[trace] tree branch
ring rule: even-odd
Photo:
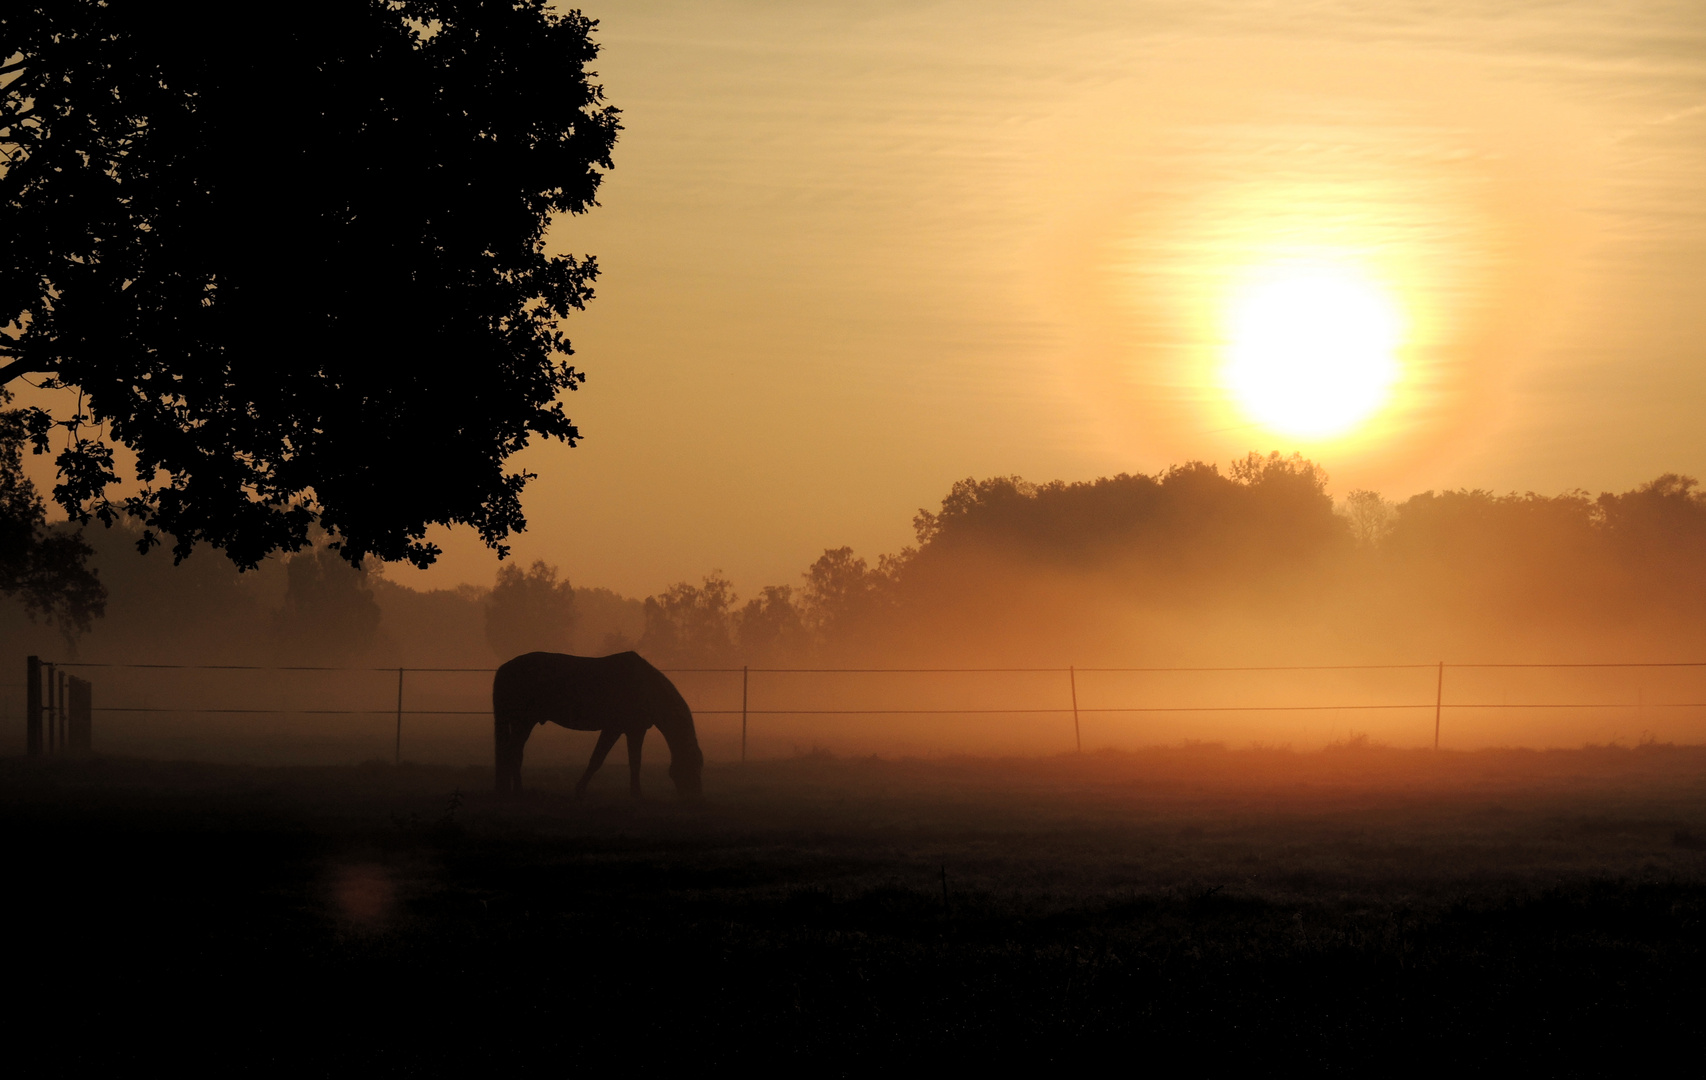
[[[29,359],[20,358],[0,368],[0,387],[14,379],[37,370]]]

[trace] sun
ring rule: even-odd
[[[1343,436],[1367,421],[1387,403],[1401,372],[1397,354],[1404,326],[1397,307],[1375,281],[1349,270],[1292,268],[1262,274],[1237,295],[1228,313],[1228,343],[1221,377],[1232,398],[1248,418],[1275,433],[1304,440]]]

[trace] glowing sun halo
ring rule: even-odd
[[[1342,271],[1297,270],[1261,278],[1239,295],[1230,312],[1230,338],[1223,370],[1224,384],[1247,417],[1276,433],[1301,438],[1324,438],[1345,434],[1377,412],[1388,399],[1400,372],[1396,354],[1403,326],[1396,307],[1376,284],[1360,276]]]

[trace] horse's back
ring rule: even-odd
[[[582,718],[597,728],[614,718],[613,713],[650,712],[682,699],[668,678],[640,655],[631,651],[598,658],[537,651],[516,657],[498,667],[493,684],[493,707],[496,714],[562,723]]]

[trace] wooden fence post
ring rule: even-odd
[[[27,658],[26,685],[26,751],[29,756],[41,756],[43,752],[43,704],[42,663],[39,657],[32,655]]]
[[[399,667],[398,671],[395,728],[394,763],[400,765],[400,746],[403,711],[404,668]]]
[[[1443,677],[1444,665],[1442,659],[1438,666],[1438,676],[1436,686],[1436,708],[1435,721],[1434,748],[1437,752],[1439,747],[1440,729],[1440,723],[1443,694]]]
[[[1078,704],[1076,694],[1075,667],[1069,665],[1069,675],[1071,690],[1075,737],[1076,752],[1082,753],[1082,746]]]
[[[741,760],[743,764],[747,759],[747,737],[749,668],[743,665],[741,728]]]

